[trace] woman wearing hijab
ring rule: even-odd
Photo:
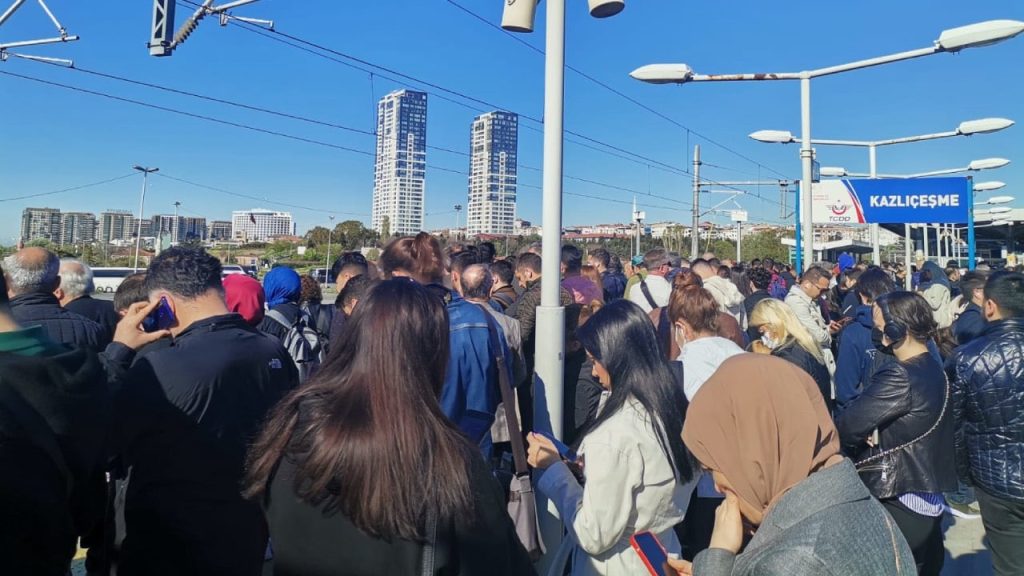
[[[801,368],[773,356],[745,354],[727,360],[702,387],[689,406],[682,436],[689,450],[711,473],[719,490],[726,494],[726,500],[718,510],[710,548],[698,554],[692,566],[683,561],[670,560],[669,565],[678,573],[705,576],[786,576],[914,574],[914,559],[898,527],[863,485],[852,463],[840,455],[838,435],[814,381]]]
[[[232,274],[223,279],[225,294],[225,300],[229,310],[241,315],[250,326],[257,327],[263,321],[265,312],[265,291],[258,281],[245,274]]]
[[[273,269],[265,276],[263,284],[266,297],[267,309],[280,314],[285,322],[274,318],[268,314],[258,326],[259,330],[283,342],[284,338],[301,313],[301,309],[298,302],[301,294],[301,279],[297,272],[290,268],[282,266]]]

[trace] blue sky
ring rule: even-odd
[[[1018,0],[928,0],[836,2],[736,0],[730,3],[628,0],[625,12],[606,21],[589,18],[584,0],[568,0],[567,63],[689,128],[689,132],[570,71],[566,77],[566,129],[647,159],[628,159],[567,142],[564,173],[602,184],[566,179],[565,192],[601,198],[565,196],[565,224],[626,221],[634,190],[651,220],[688,220],[691,178],[662,168],[688,169],[694,143],[702,145],[705,176],[716,180],[799,176],[798,148],[752,142],[745,135],[763,128],[799,130],[799,86],[790,82],[651,86],[631,80],[627,72],[647,62],[684,62],[705,73],[796,71],[927,46],[943,29],[995,18],[1024,19],[1024,5]],[[264,200],[245,199],[159,177],[151,178],[146,213],[170,213],[178,200],[184,213],[226,219],[232,210],[292,204],[300,231],[327,222],[327,213],[368,220],[373,182],[373,136],[274,117],[68,70],[11,58],[0,70],[120,96],[367,152],[359,154],[158,111],[0,74],[4,111],[0,124],[0,199],[58,190],[126,175],[134,163],[160,167],[161,174]],[[373,131],[376,100],[392,89],[423,86],[368,74],[208,18],[171,58],[152,58],[146,49],[152,6],[148,1],[123,2],[116,10],[102,9],[102,3],[51,0],[50,6],[80,42],[21,50],[30,54],[74,58],[77,67]],[[537,119],[543,113],[543,56],[443,0],[306,1],[262,0],[235,13],[276,20],[277,30]],[[812,84],[813,135],[820,138],[877,139],[948,130],[963,120],[994,116],[1024,121],[1024,37],[1006,43],[818,79]],[[998,133],[879,150],[880,173],[917,172],[965,165],[973,159],[1002,155],[1015,163],[978,178],[1007,181],[1005,193],[1014,195],[1024,178],[1024,125]],[[131,177],[101,186],[25,200],[0,202],[0,242],[9,243],[17,233],[21,210],[29,205],[95,212],[114,207],[136,211],[142,177]],[[443,100],[451,95],[429,88],[428,145],[467,152],[470,121],[486,105],[462,100],[468,107]],[[466,176],[430,167],[427,172],[427,227],[437,228],[454,224],[453,204],[465,203]],[[36,4],[28,3],[0,29],[0,41],[51,36],[54,29]],[[520,170],[519,216],[540,221],[540,172]],[[520,163],[542,166],[540,125],[523,118],[520,130]],[[778,190],[767,186],[758,192],[770,200],[739,199],[754,221],[779,221]],[[821,163],[867,171],[865,150],[819,149]],[[466,172],[468,157],[434,149],[427,152],[430,166]],[[492,23],[500,22],[502,0],[456,0]],[[544,24],[542,3],[536,33],[517,37],[542,48]],[[192,10],[179,1],[178,25]]]

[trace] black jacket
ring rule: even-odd
[[[314,576],[340,574],[351,576],[421,576],[422,544],[405,540],[388,541],[371,536],[357,528],[343,513],[329,510],[325,504],[317,506],[298,500],[294,490],[295,463],[287,454],[282,459],[270,483],[265,505],[274,553],[273,572],[276,576]],[[449,522],[439,523],[434,574],[448,576],[515,576],[536,574],[527,554],[519,542],[507,511],[504,493],[482,459],[475,459],[470,467],[470,481],[475,498],[475,512],[472,516],[456,518]]]
[[[105,339],[100,344],[104,347],[112,341],[120,315],[115,311],[112,301],[99,300],[87,295],[71,301],[64,308],[98,323],[104,330]]]
[[[793,340],[787,344],[772,351],[772,355],[786,360],[799,367],[812,377],[820,390],[830,414],[834,412],[834,401],[832,397],[832,383],[830,374],[824,363],[820,361]]]
[[[111,405],[105,374],[95,352],[50,344],[38,355],[26,356],[0,351],[0,386],[6,389],[0,399],[11,393],[21,398],[16,402],[0,401],[0,560],[3,573],[64,576],[75,551],[76,540],[103,517],[104,479]],[[65,476],[38,438],[25,424],[26,418],[36,418],[54,439],[69,474]]]
[[[292,360],[279,344],[256,331],[235,313],[197,321],[174,338],[173,345],[148,350],[143,356],[135,357],[115,396],[115,437],[127,464],[132,467],[125,508],[127,537],[124,541],[119,574],[208,574],[248,576],[259,573],[266,543],[266,529],[258,504],[241,499],[240,486],[248,445],[257,434],[268,410],[289,390],[297,386],[297,374]],[[130,350],[115,342],[107,349],[108,362],[122,366],[133,358]],[[168,543],[177,543],[172,554],[168,553]]]
[[[32,293],[18,296],[12,299],[10,303],[11,314],[17,323],[25,327],[42,326],[49,339],[57,343],[80,347],[84,347],[99,351],[103,349],[104,331],[99,324],[72,311],[62,308],[54,295],[47,293]]]
[[[1024,319],[1017,318],[992,323],[983,335],[958,349],[947,364],[953,389],[953,413],[956,424],[956,446],[957,462],[961,477],[997,497],[1024,503]]]
[[[258,330],[270,336],[283,343],[286,336],[290,329],[291,324],[295,322],[299,315],[301,310],[298,304],[289,302],[277,306],[272,309],[282,314],[289,321],[289,326],[286,326],[266,315],[259,325]]]
[[[970,302],[953,324],[953,333],[958,345],[962,346],[981,336],[985,332],[987,325],[982,308],[973,302]]]
[[[747,318],[750,318],[757,304],[764,300],[772,298],[767,290],[758,290],[746,297],[743,303]],[[760,338],[759,327],[750,325],[747,330],[747,334],[749,342],[754,342]]]
[[[887,457],[858,466],[862,480],[876,498],[887,499],[911,492],[940,493],[957,489],[957,478],[953,451],[954,437],[952,402],[948,395],[945,375],[941,363],[930,353],[925,353],[904,362],[896,361],[887,363],[876,371],[860,396],[849,405],[835,421],[843,447],[856,463],[880,453],[897,448],[918,438],[938,424],[925,438]],[[876,428],[879,432],[879,448],[867,449],[866,441]]]

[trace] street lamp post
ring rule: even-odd
[[[535,373],[543,392],[551,431],[555,437],[562,438],[563,376],[565,338],[564,309],[560,304],[560,273],[561,251],[564,118],[565,24],[565,0],[547,0],[546,12],[544,122],[543,133],[542,272],[541,303],[536,312],[536,344]],[[517,2],[505,2],[502,27],[512,32],[532,32],[537,0],[521,0]],[[613,16],[624,8],[624,0],[589,0],[590,14],[598,19]],[[545,541],[552,542],[560,541],[561,527],[552,505],[548,507],[550,515],[545,515],[542,524]],[[536,422],[544,420],[538,415]]]
[[[1002,118],[987,118],[962,122],[954,130],[937,133],[883,140],[869,141],[813,139],[811,145],[858,147],[867,148],[869,153],[869,178],[878,178],[876,155],[878,147],[926,141],[959,136],[969,136],[997,132],[1013,125],[1014,121]],[[751,133],[749,137],[760,142],[785,144],[797,142],[797,138],[788,131],[770,130],[763,130]],[[876,265],[881,265],[879,238],[879,225],[874,222],[871,226],[871,237],[873,248],[873,260]],[[827,173],[823,168],[822,173]]]
[[[177,244],[179,240],[179,208],[181,204],[180,200],[174,203],[175,210],[174,217],[174,226],[172,230],[172,245]]]
[[[325,267],[325,286],[329,284],[330,277],[331,259],[330,261],[333,227],[334,229],[333,222],[336,216],[329,216],[330,223],[328,229],[328,240]]]
[[[641,67],[630,73],[634,79],[656,84],[697,82],[799,80],[801,87],[801,148],[800,153],[802,164],[801,198],[797,200],[802,212],[803,244],[802,257],[806,264],[801,263],[801,251],[797,253],[798,267],[802,273],[802,265],[809,265],[814,259],[811,179],[813,172],[813,154],[811,134],[810,93],[810,79],[819,77],[947,52],[955,53],[966,48],[986,46],[1006,40],[1024,32],[1024,22],[1011,20],[993,20],[943,31],[932,46],[855,62],[795,73],[756,73],[703,75],[695,73],[691,67],[685,64],[654,64]]]
[[[151,168],[135,165],[133,169],[142,172],[144,176],[143,186],[140,198],[139,219],[137,230],[136,244],[133,269],[138,273],[141,242],[142,238],[142,226],[145,196],[147,191],[148,181],[148,175],[159,171],[159,168]]]

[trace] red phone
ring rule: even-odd
[[[643,561],[651,576],[667,576],[664,571],[664,567],[668,560],[667,552],[655,535],[649,531],[645,531],[634,534],[630,540],[633,548]]]

